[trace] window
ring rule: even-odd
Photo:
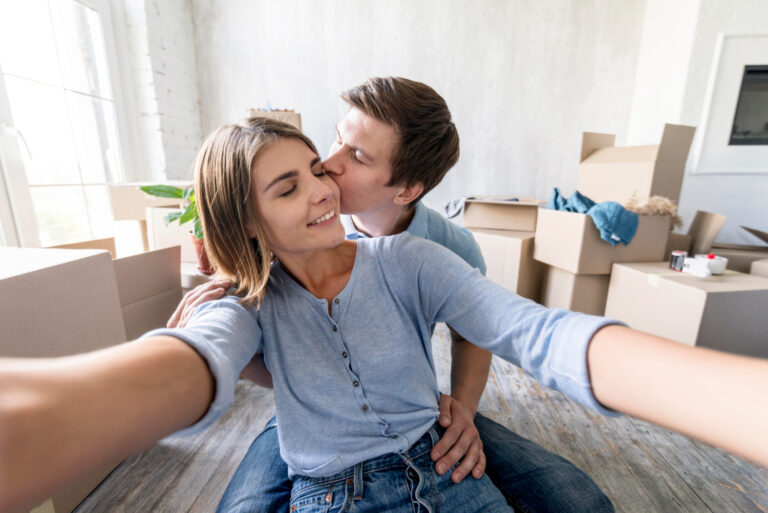
[[[111,236],[113,224],[107,184],[123,181],[124,168],[117,122],[118,107],[113,89],[113,77],[107,56],[110,19],[107,2],[94,0],[21,0],[0,2],[0,159],[5,183],[1,184],[9,200],[10,209],[0,210],[4,240],[8,245],[45,246]]]
[[[761,66],[756,65],[745,66],[729,143],[731,145],[768,145],[768,65]]]

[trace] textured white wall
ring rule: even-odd
[[[130,86],[136,111],[139,147],[133,150],[141,157],[134,159],[138,167],[127,172],[128,180],[192,179],[192,163],[201,139],[198,79],[191,8],[188,0],[121,0],[125,23],[124,38],[121,47],[125,49],[124,57],[130,61]]]
[[[768,175],[693,175],[689,171],[685,178],[680,203],[680,211],[689,221],[697,209],[711,210],[728,216],[726,222],[718,238],[719,241],[752,244],[762,244],[759,240],[738,227],[744,225],[768,231]],[[687,83],[681,111],[681,123],[699,125],[710,75],[717,36],[720,32],[738,34],[768,34],[768,3],[764,0],[702,0],[694,37],[693,50],[687,73]],[[764,63],[755,64],[768,64],[768,54]]]
[[[428,83],[445,97],[455,117],[462,143],[462,156],[457,166],[425,201],[438,208],[448,199],[467,194],[515,194],[548,197],[554,185],[569,193],[575,185],[582,130],[617,133],[620,145],[626,136],[646,0],[547,0],[489,0],[470,2],[459,0],[311,1],[192,0],[201,105],[201,126],[204,134],[220,124],[240,119],[248,107],[262,106],[268,101],[274,106],[300,110],[305,130],[325,154],[334,136],[334,125],[346,111],[337,93],[372,76],[399,75]]]
[[[718,33],[748,34],[755,33],[768,34],[768,3],[764,0],[683,0],[673,3],[662,0],[648,0],[629,129],[628,144],[654,144],[660,139],[664,121],[699,126],[704,107]],[[680,212],[688,225],[697,210],[713,211],[727,216],[726,223],[718,237],[718,241],[752,244],[759,244],[759,240],[740,229],[739,224],[768,230],[768,175],[729,175],[693,174],[689,164],[681,191]]]

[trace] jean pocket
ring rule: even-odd
[[[325,490],[316,489],[312,490],[307,490],[307,493],[300,493],[291,499],[289,511],[292,513],[331,513],[334,502],[334,492],[330,488]]]

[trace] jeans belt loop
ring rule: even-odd
[[[438,442],[440,437],[439,436],[435,427],[435,425],[433,425],[428,431],[429,434],[431,438],[432,446],[433,448]]]
[[[354,473],[353,480],[353,499],[363,499],[363,461],[354,466],[353,473]]]

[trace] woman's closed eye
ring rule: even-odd
[[[284,197],[288,196],[293,193],[296,189],[296,185],[294,184],[290,189],[283,193],[279,194],[279,197]]]

